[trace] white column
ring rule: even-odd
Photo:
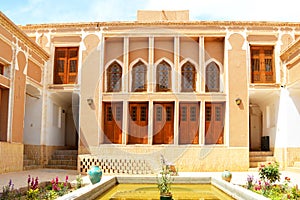
[[[180,40],[179,36],[175,36],[174,39],[174,70],[172,70],[172,91],[176,93],[179,93],[181,88],[181,78],[180,73],[181,75],[181,70],[179,64],[180,66]]]
[[[129,39],[128,37],[124,37],[123,52],[123,66],[122,70],[123,74],[122,79],[122,91],[126,93],[129,92],[130,89],[128,88],[129,84],[128,80],[130,80],[129,77],[130,74],[128,74],[129,58]]]
[[[126,145],[127,141],[126,139],[128,138],[126,136],[128,132],[128,125],[127,121],[128,123],[127,117],[129,117],[128,108],[128,102],[129,101],[125,100],[123,102],[123,113],[122,120],[123,118],[122,123],[122,144]]]
[[[153,126],[154,122],[153,124],[154,111],[153,100],[149,100],[149,105],[148,120],[148,144],[151,145],[153,144]]]
[[[200,104],[200,115],[199,119],[200,121],[199,125],[200,123],[199,130],[199,145],[201,145],[205,144],[205,103],[203,100]]]
[[[102,111],[102,101],[103,99],[102,94],[104,90],[103,83],[105,77],[102,76],[105,76],[104,62],[104,58],[105,40],[103,34],[103,27],[100,27],[100,31],[98,36],[100,40],[98,47],[100,60],[99,69],[100,67],[99,74],[99,91],[98,89],[99,95],[99,99],[97,103],[98,107],[97,120],[98,118],[98,144],[102,144],[104,139],[103,131],[102,127],[101,127],[103,123],[102,122],[103,118]]]
[[[200,93],[204,93],[205,91],[205,55],[204,40],[204,36],[200,36],[199,39],[199,70],[200,74],[199,75],[200,87],[199,89]]]
[[[174,106],[174,144],[177,145],[178,145],[179,137],[179,102],[176,98]]]
[[[148,79],[148,84],[147,91],[148,93],[152,93],[154,92],[155,84],[155,76],[156,72],[154,64],[154,38],[155,37],[151,36],[149,38],[148,50],[149,48],[148,57],[148,66],[149,66],[147,71]]]

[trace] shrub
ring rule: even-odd
[[[259,176],[262,181],[267,182],[271,184],[277,182],[275,181],[280,181],[280,177],[281,173],[279,171],[279,166],[278,162],[274,162],[272,163],[270,162],[266,165],[264,165],[262,164],[259,169]]]
[[[78,189],[82,187],[83,185],[83,180],[81,176],[81,175],[80,173],[77,177],[76,175],[76,189]]]

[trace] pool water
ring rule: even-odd
[[[106,199],[115,200],[155,200],[159,200],[159,190],[155,184],[119,184],[114,187],[96,199],[99,200],[108,200]],[[210,184],[173,184],[171,188],[174,200],[191,200],[195,199],[200,200],[232,200],[233,198],[229,196],[214,186]]]

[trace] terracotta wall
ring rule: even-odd
[[[18,67],[19,69],[15,71],[14,88],[14,99],[12,121],[12,142],[21,143],[23,142],[23,130],[24,122],[25,102],[25,94],[26,80],[26,76],[24,73],[25,66],[26,64],[26,60],[25,55],[21,52],[19,52],[17,56],[18,63]]]
[[[99,84],[101,83],[100,79],[103,79],[104,73],[100,75],[100,53],[97,48],[101,42],[98,37],[95,37],[94,35],[90,35],[85,38],[84,43],[86,49],[82,52],[84,56],[83,59],[81,74],[81,87],[82,89],[80,95],[80,109],[79,113],[80,117],[80,130],[78,130],[80,142],[80,146],[79,149],[83,149],[85,147],[93,146],[97,146],[99,138],[98,137],[99,125],[97,120],[101,120],[97,118],[98,112],[98,100],[97,96],[99,92]],[[109,42],[108,46],[112,48],[116,47],[123,49],[122,44],[123,44],[122,40],[118,39],[116,41],[111,39],[112,44]],[[93,99],[93,103],[90,107],[87,102],[88,97]],[[112,59],[113,55],[110,53],[107,54],[108,58],[106,59]],[[122,54],[117,50],[110,50],[113,51],[117,51],[117,55]]]
[[[104,55],[105,53],[104,62],[104,66],[106,66],[106,64],[111,62],[112,60],[117,59],[121,62],[123,62],[123,47],[124,41],[123,37],[112,37],[110,38],[106,38],[105,41],[105,46]]]
[[[148,53],[149,39],[146,37],[140,37],[136,38],[129,38],[129,63],[131,63],[137,59],[142,59],[148,63],[148,57],[149,51]]]
[[[227,66],[228,73],[228,77],[229,99],[228,97],[229,122],[228,126],[230,135],[229,139],[229,143],[230,147],[248,147],[249,135],[249,119],[248,84],[247,80],[248,74],[247,67],[245,66],[247,62],[246,59],[246,50],[242,48],[245,40],[242,35],[238,34],[232,34],[229,39],[230,44],[232,49],[228,51],[228,68]],[[235,98],[239,98],[243,101],[238,107],[235,102]]]
[[[155,63],[162,58],[166,58],[170,60],[173,64],[174,62],[174,38],[172,37],[162,37],[160,38],[158,37],[154,39],[154,63]]]

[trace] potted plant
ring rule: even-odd
[[[172,182],[172,174],[171,172],[170,165],[166,164],[166,162],[162,155],[161,157],[162,167],[160,172],[158,176],[157,182],[159,191],[160,191],[160,200],[172,200],[171,186]]]

